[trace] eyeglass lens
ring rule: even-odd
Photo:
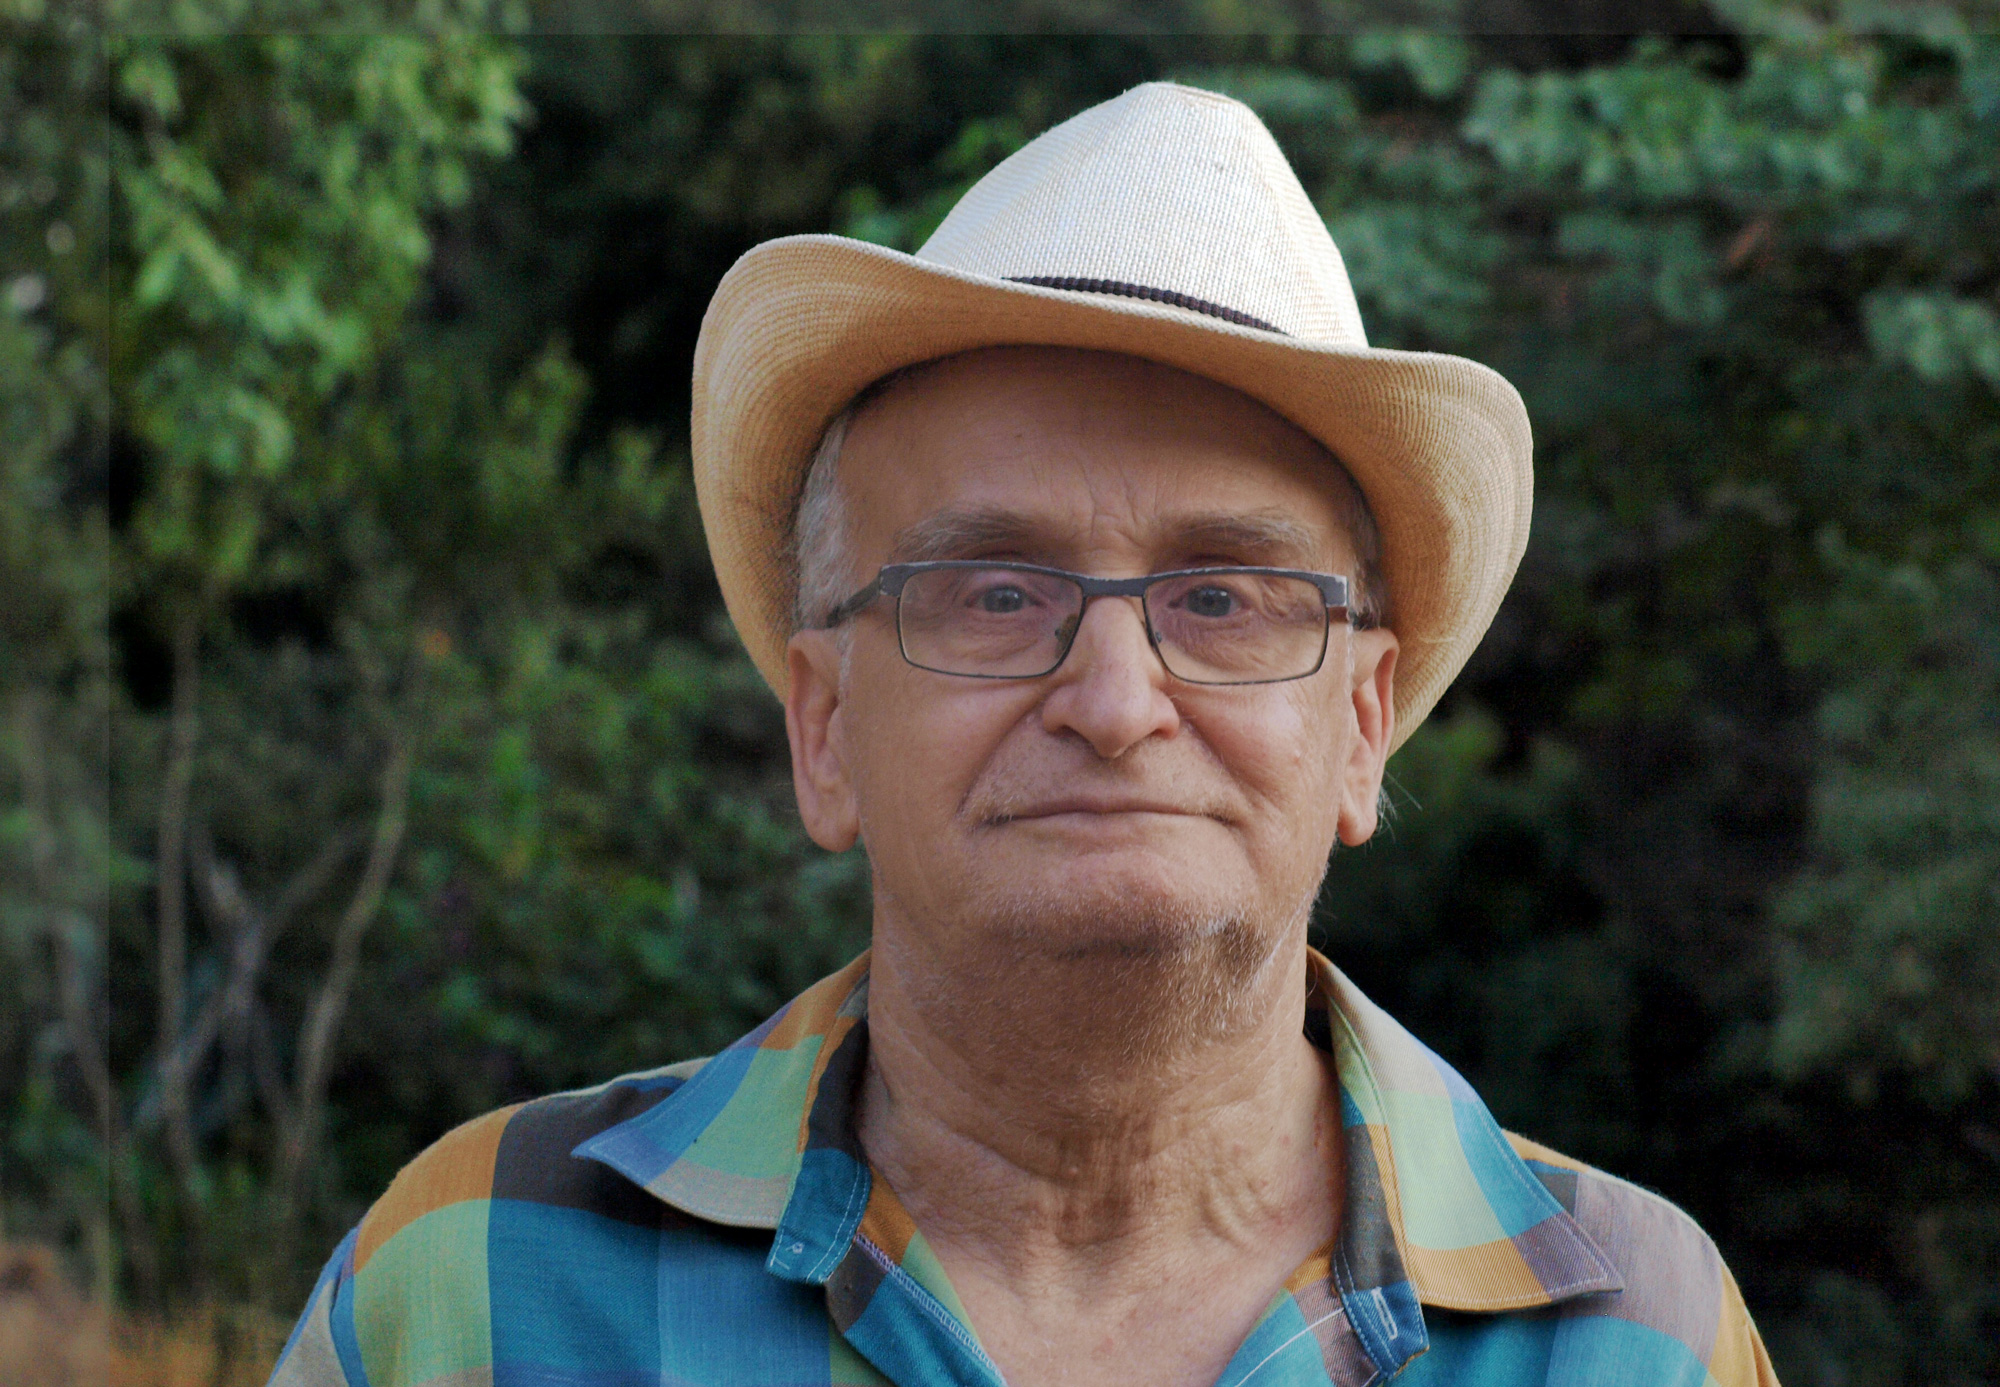
[[[1171,674],[1190,683],[1243,683],[1297,678],[1318,668],[1329,632],[1324,596],[1316,585],[1303,579],[1251,573],[1211,572],[1162,578],[1147,588],[1143,603],[1157,649]],[[1084,592],[1072,579],[1000,566],[927,570],[909,575],[899,596],[898,619],[904,654],[912,663],[937,672],[988,677],[1039,677],[1062,662],[1084,609]]]

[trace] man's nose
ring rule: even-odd
[[[1043,727],[1052,733],[1071,732],[1082,737],[1105,759],[1114,759],[1151,735],[1172,736],[1179,730],[1180,713],[1167,692],[1169,676],[1147,637],[1142,606],[1137,598],[1100,597],[1088,603],[1067,657],[1051,677],[1055,684],[1043,703]]]

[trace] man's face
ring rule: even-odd
[[[1265,685],[1205,686],[1175,681],[1148,643],[1137,598],[1092,600],[1062,666],[1041,679],[981,680],[914,669],[898,652],[893,599],[883,598],[854,619],[845,656],[835,633],[804,632],[792,642],[789,716],[801,810],[816,841],[837,850],[862,837],[875,875],[878,929],[894,920],[946,957],[975,956],[995,941],[1061,956],[1169,952],[1230,933],[1268,943],[1301,923],[1336,837],[1357,843],[1369,837],[1388,737],[1394,636],[1334,625],[1322,669],[1303,679]],[[1265,565],[1353,575],[1355,561],[1329,493],[1327,455],[1289,424],[1226,387],[1128,357],[1047,349],[996,349],[954,358],[893,387],[854,420],[838,464],[858,588],[884,563],[915,559],[1010,559],[1112,578],[1204,565]]]

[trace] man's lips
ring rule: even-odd
[[[1156,815],[1186,817],[1214,817],[1205,810],[1159,801],[1122,798],[1070,797],[1011,807],[989,819],[992,824],[1068,816]]]

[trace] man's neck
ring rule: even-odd
[[[1210,1382],[1289,1273],[1335,1233],[1341,1184],[1339,1104],[1331,1068],[1302,1035],[1304,942],[1291,938],[1231,980],[1229,997],[1192,996],[1203,961],[1152,957],[1011,959],[1003,973],[937,966],[878,937],[870,978],[870,1059],[860,1129],[871,1163],[905,1204],[964,1299],[979,1334],[1014,1383],[1092,1381],[1091,1346],[1103,1347],[1135,1382],[1133,1354],[1148,1341],[1193,1369],[1188,1381]],[[1157,1332],[1178,1294],[1208,1308],[1209,1342],[1173,1346]]]

